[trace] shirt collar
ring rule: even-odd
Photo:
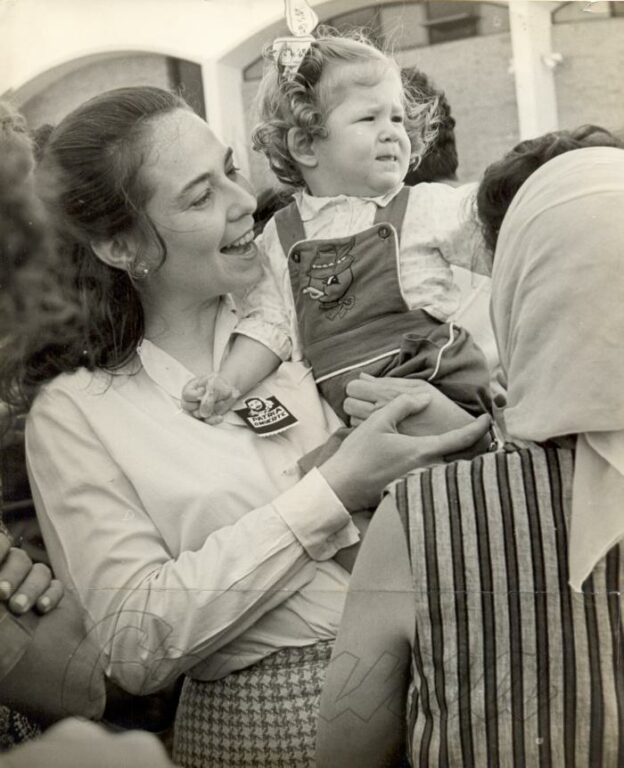
[[[172,397],[179,401],[183,387],[195,376],[181,363],[150,340],[144,339],[138,347],[137,352],[144,371],[154,382]],[[228,344],[237,321],[237,317],[235,305],[231,295],[222,296],[215,326],[214,349],[214,357],[216,365],[220,364],[224,352]]]
[[[366,202],[372,202],[380,208],[385,208],[394,197],[399,193],[403,186],[402,183],[392,190],[380,196],[373,197],[341,195],[329,197],[321,197],[313,196],[303,189],[296,190],[293,196],[299,210],[302,221],[308,221],[314,218],[324,209],[328,207],[347,203],[351,200],[356,200]]]

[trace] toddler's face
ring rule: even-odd
[[[342,194],[358,196],[377,196],[387,193],[401,183],[407,171],[411,151],[410,142],[404,124],[403,89],[399,74],[389,68],[382,75],[378,82],[368,85],[353,83],[344,88],[344,96],[329,114],[326,123],[328,134],[326,138],[316,138],[313,142],[313,148],[318,164],[310,190],[316,196],[334,196]]]

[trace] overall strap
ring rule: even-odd
[[[378,207],[374,220],[374,224],[388,223],[394,226],[400,241],[402,226],[405,215],[411,187],[403,186],[399,193],[384,207]]]
[[[285,255],[288,256],[290,250],[295,243],[306,239],[305,231],[297,204],[293,201],[287,206],[278,211],[274,216],[274,219],[280,243]]]

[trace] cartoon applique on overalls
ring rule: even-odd
[[[345,242],[339,243],[327,243],[316,247],[305,274],[308,278],[308,284],[301,289],[303,294],[312,300],[317,301],[329,320],[341,317],[354,306],[356,300],[354,295],[348,293],[352,285],[354,277],[352,267],[355,256],[352,252],[355,244],[355,236]]]
[[[295,202],[276,213],[274,219],[281,247],[287,258],[302,357],[312,368],[315,381],[325,399],[345,422],[349,419],[343,408],[346,383],[363,372],[376,376],[394,375],[431,381],[445,394],[470,412],[478,415],[489,408],[489,373],[482,353],[464,330],[434,318],[425,309],[409,307],[403,294],[399,266],[401,234],[410,190],[404,186],[384,207],[378,207],[371,227],[347,236],[313,240],[307,239],[303,222]]]
[[[386,207],[378,209],[374,222],[369,228],[349,236],[308,240],[297,205],[293,203],[277,213],[274,219],[282,248],[286,254],[303,355],[313,368],[316,381],[331,376],[338,367],[349,366],[363,359],[383,357],[395,353],[401,334],[413,328],[414,315],[408,308],[402,293],[398,271],[399,241],[409,190],[405,187]]]

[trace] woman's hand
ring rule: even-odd
[[[431,393],[412,396],[402,394],[383,407],[375,411],[345,439],[338,451],[319,468],[326,480],[347,509],[353,511],[377,505],[382,489],[391,481],[414,469],[443,461],[445,456],[456,453],[474,444],[482,438],[489,429],[490,419],[485,415],[464,425],[443,434],[415,437],[399,433],[399,425],[404,419],[424,411],[432,402]]]
[[[440,434],[463,426],[473,421],[473,417],[429,383],[423,380],[398,378],[376,378],[362,373],[360,378],[352,380],[347,386],[347,397],[344,402],[344,409],[351,418],[351,424],[355,426],[361,423],[377,410],[400,395],[418,396],[427,395],[430,399],[429,404],[401,425],[400,430],[403,434],[418,435],[431,435]]]
[[[11,541],[6,535],[0,532],[0,601],[7,602],[9,610],[18,615],[25,613],[34,607],[41,613],[47,613],[57,606],[63,594],[63,588],[60,582],[52,577],[51,571],[46,565],[39,563],[33,564],[29,556],[23,550],[11,546]]]

